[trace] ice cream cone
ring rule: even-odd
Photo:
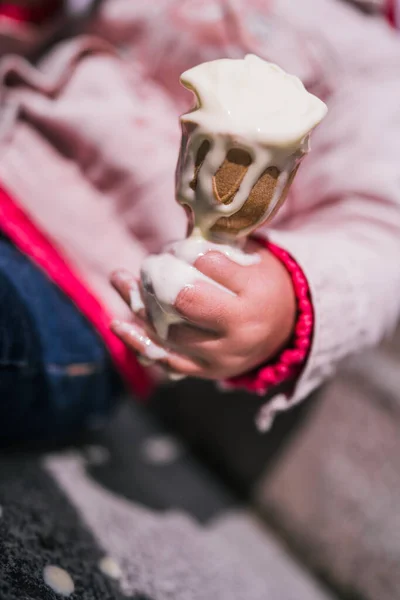
[[[206,276],[195,268],[197,258],[211,251],[220,252],[240,266],[256,265],[260,258],[257,253],[248,253],[239,238],[244,238],[263,223],[271,220],[284,202],[303,156],[309,151],[309,134],[327,113],[325,104],[306,90],[300,80],[285,73],[282,69],[250,54],[242,60],[223,59],[202,64],[181,75],[181,83],[194,94],[195,102],[193,109],[181,117],[182,139],[176,173],[176,199],[187,211],[189,219],[188,238],[176,243],[164,254],[147,258],[142,267],[142,284],[148,314],[160,338],[167,339],[169,326],[183,321],[175,308],[176,300],[184,286],[192,286]],[[208,277],[207,284],[221,286]]]
[[[210,230],[212,234],[224,237],[237,237],[248,233],[263,223],[270,220],[283,204],[286,198],[291,184],[299,166],[298,162],[286,178],[286,182],[280,191],[279,198],[274,198],[282,173],[276,166],[267,167],[251,190],[250,194],[238,211],[231,216],[219,218]],[[212,177],[212,187],[214,200],[219,204],[229,205],[234,199],[247,172],[252,161],[248,152],[239,148],[232,148],[227,154],[223,163]],[[194,175],[190,185],[192,189],[196,191],[198,176],[210,146],[209,141],[204,141],[199,150],[195,162]]]
[[[325,115],[326,107],[320,100],[308,92],[298,78],[288,75],[276,66],[251,55],[242,60],[223,59],[197,66],[181,75],[181,83],[195,95],[195,107],[181,118],[182,143],[177,172],[177,199],[192,211],[195,230],[208,239],[231,242],[250,233],[257,227],[274,216],[285,200],[302,158],[309,151],[308,142],[310,133]]]

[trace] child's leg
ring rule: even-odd
[[[24,256],[5,238],[0,237],[0,442],[6,442],[18,439],[68,436],[88,424],[92,419],[106,415],[113,402],[113,396],[119,384],[104,346],[91,327],[75,307],[48,279],[41,271]]]

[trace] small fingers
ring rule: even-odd
[[[174,373],[189,376],[199,377],[203,376],[205,367],[200,363],[189,357],[179,355],[165,348],[158,344],[149,337],[143,329],[134,324],[120,321],[113,321],[110,326],[111,330],[133,351],[148,360],[159,363]]]
[[[182,353],[197,356],[202,355],[206,357],[212,354],[218,346],[221,336],[217,333],[199,329],[199,328],[186,324],[179,324],[170,326],[168,336],[168,343]]]
[[[145,360],[155,361],[164,360],[168,354],[167,350],[153,340],[146,334],[145,330],[139,327],[138,325],[117,320],[112,322],[110,326],[111,330],[130,348],[135,352],[140,354]]]
[[[167,377],[170,381],[178,382],[186,378],[186,375],[173,371],[169,369],[166,369],[166,373]]]
[[[235,307],[235,294],[229,289],[200,279],[195,284],[183,287],[177,297],[174,307],[185,319],[202,329],[219,332],[225,330],[225,324],[229,315]],[[122,269],[113,273],[111,277],[111,283],[135,314],[144,322],[146,321],[146,311],[139,282],[127,271]],[[229,265],[233,264],[224,257],[214,252],[217,258],[221,256]]]
[[[137,281],[129,271],[122,269],[117,271],[113,272],[110,279],[112,284],[127,304],[130,305],[132,287],[136,285],[137,287]]]
[[[233,294],[214,285],[203,281],[199,281],[194,285],[185,287],[180,291],[176,300],[174,308],[186,319],[191,323],[202,329],[219,333],[225,331],[229,320],[229,316],[237,309],[236,298]]]
[[[239,295],[247,286],[252,273],[252,262],[244,266],[228,258],[220,252],[216,251],[209,251],[203,256],[197,259],[194,266],[201,272],[224,287]],[[249,254],[250,259],[254,260],[254,264],[258,264],[259,260],[259,256],[257,253]]]
[[[141,294],[139,283],[128,271],[122,269],[114,272],[111,276],[111,282],[114,287],[136,315],[140,317],[142,320],[145,319],[145,306]]]

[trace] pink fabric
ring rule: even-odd
[[[173,176],[179,143],[178,114],[190,104],[189,94],[178,86],[178,73],[200,61],[255,52],[301,77],[310,90],[328,102],[329,116],[313,135],[312,152],[300,169],[286,204],[270,228],[259,232],[293,257],[308,280],[315,316],[314,336],[307,363],[288,400],[268,403],[272,413],[300,401],[334,371],[336,365],[350,354],[379,341],[397,322],[400,305],[400,182],[397,171],[400,152],[400,118],[398,102],[400,90],[400,40],[380,18],[368,17],[339,0],[269,0],[211,0],[206,4],[189,0],[136,1],[107,0],[87,29],[91,35],[58,45],[36,69],[17,57],[3,60],[0,71],[0,180],[36,228],[44,233],[51,246],[111,316],[124,319],[130,313],[108,283],[109,272],[121,266],[137,272],[144,256],[185,233],[185,216],[174,202]]]
[[[308,283],[304,274],[291,256],[284,250],[264,240],[259,241],[283,263],[291,276],[297,303],[297,318],[293,338],[288,346],[279,353],[276,359],[250,373],[248,373],[234,378],[224,383],[226,390],[232,387],[242,388],[263,396],[283,384],[290,390],[295,384],[297,378],[304,367],[311,347],[314,321],[313,307],[310,299]]]

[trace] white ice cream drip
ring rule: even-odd
[[[252,55],[239,60],[223,59],[201,64],[185,72],[181,77],[181,83],[195,94],[196,104],[193,110],[181,117],[183,136],[176,178],[176,194],[178,202],[189,206],[194,216],[194,228],[190,237],[175,244],[163,254],[148,257],[143,263],[141,273],[147,311],[160,337],[167,340],[169,324],[182,321],[174,306],[179,292],[185,287],[194,285],[196,281],[205,280],[214,285],[219,285],[203,275],[192,266],[196,259],[210,250],[218,250],[240,265],[254,264],[258,256],[245,254],[241,249],[237,239],[222,240],[213,235],[211,229],[218,219],[231,216],[241,209],[254,186],[266,169],[273,166],[280,172],[274,194],[262,221],[266,220],[272,213],[294,168],[309,148],[308,143],[310,131],[325,117],[327,109],[323,102],[308,92],[298,78],[287,74],[281,68]],[[230,204],[218,203],[213,194],[212,179],[224,161],[229,151],[234,148],[244,149],[249,155],[251,162],[236,194]],[[209,149],[198,173],[196,189],[191,186],[194,174],[197,154],[204,141],[209,142]],[[242,231],[240,235],[246,235],[260,224],[255,222],[249,230]]]

